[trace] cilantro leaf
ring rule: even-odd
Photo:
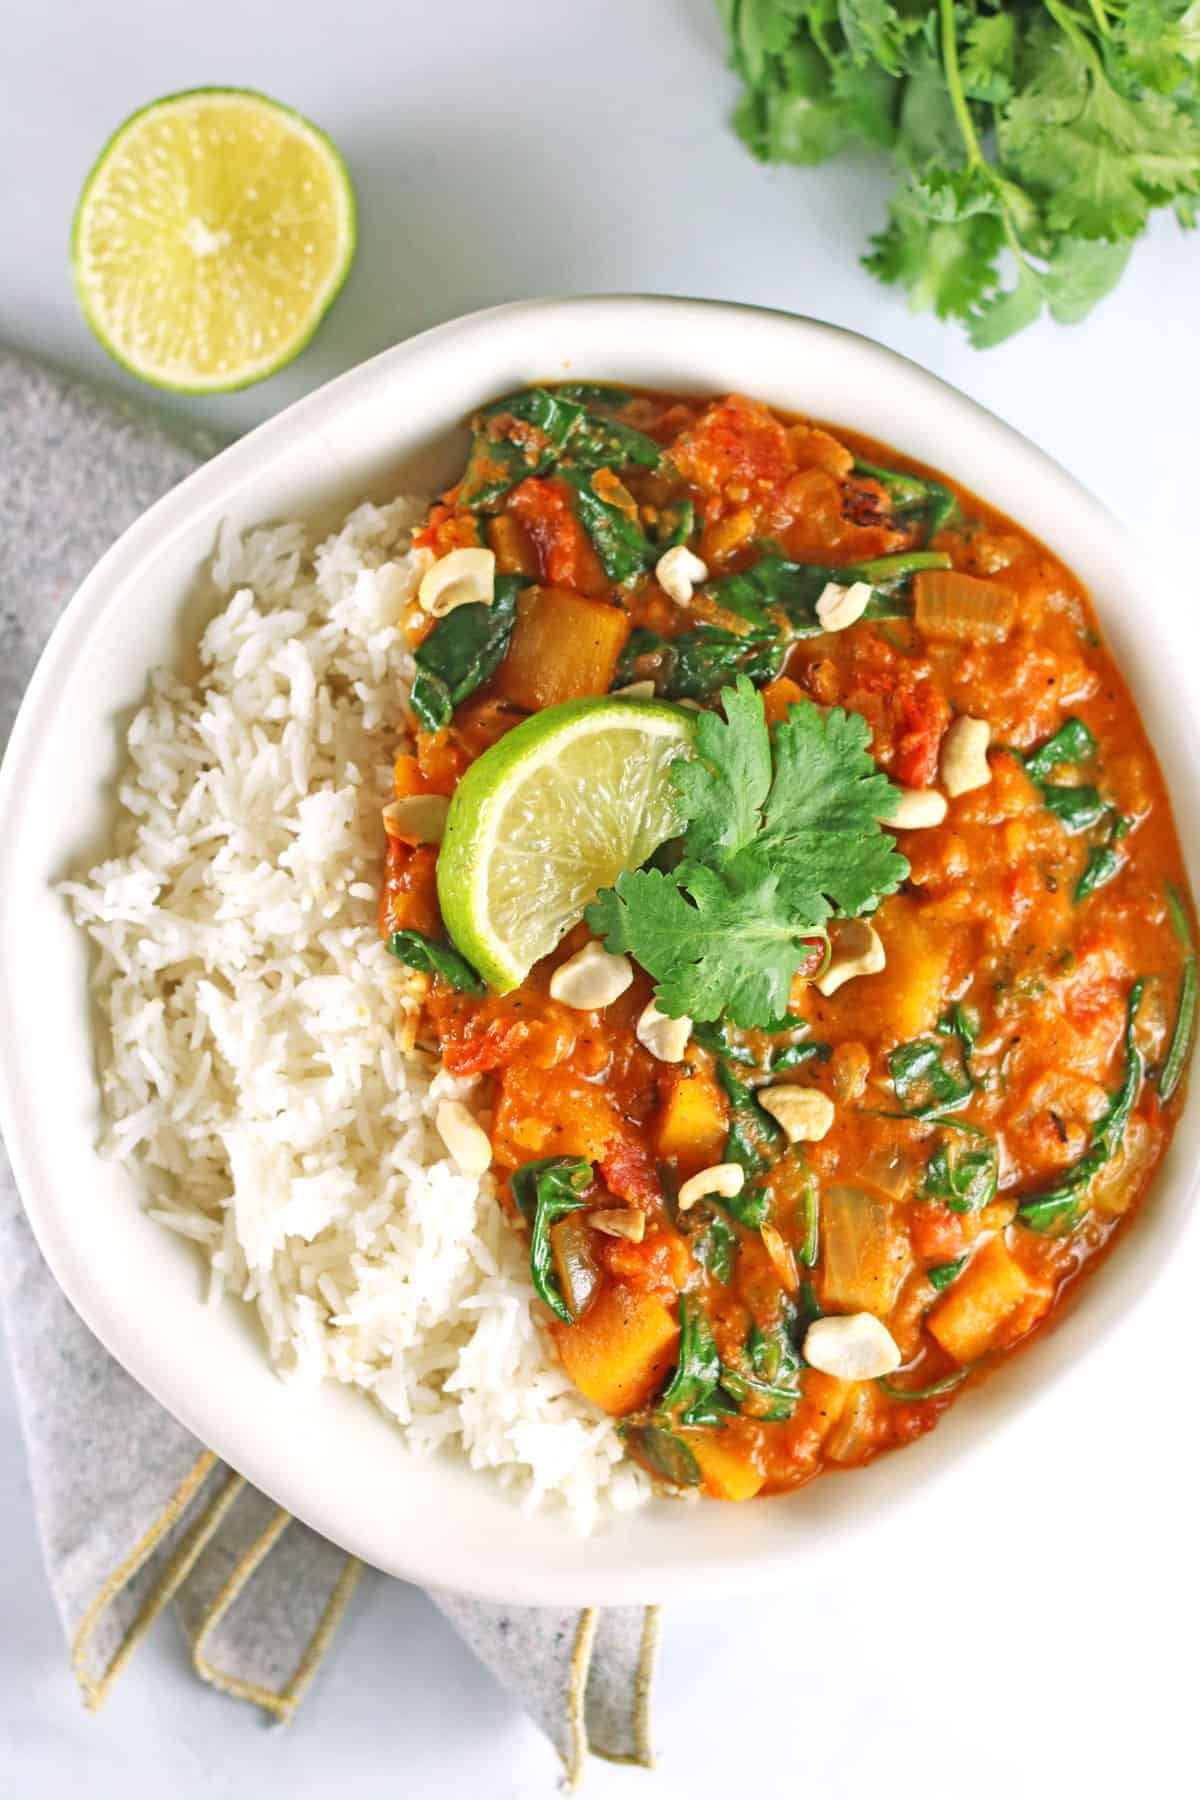
[[[726,1015],[740,1028],[757,1028],[786,1015],[792,982],[835,911],[855,915],[896,889],[909,867],[877,820],[888,813],[891,788],[869,754],[866,721],[836,709],[825,715],[807,700],[793,705],[768,738],[761,696],[744,675],[721,695],[725,718],[703,713],[697,721],[697,757],[671,769],[685,820],[680,859],[669,873],[657,868],[625,872],[587,908],[586,921],[611,952],[629,954],[656,979],[656,1003],[669,1014],[707,1022]]]

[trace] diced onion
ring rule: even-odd
[[[1006,638],[1016,619],[1017,601],[1014,592],[1001,584],[951,570],[919,572],[913,579],[915,625],[927,636],[961,642],[999,642]]]

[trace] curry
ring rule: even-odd
[[[463,477],[431,512],[423,537],[434,570],[486,569],[486,593],[413,610],[412,732],[397,758],[379,922],[397,956],[428,974],[423,1029],[450,1074],[471,1078],[501,1204],[531,1240],[531,1279],[559,1360],[582,1392],[622,1421],[629,1453],[668,1485],[734,1501],[788,1489],[916,1438],[1001,1358],[1047,1324],[1141,1206],[1178,1115],[1197,997],[1192,908],[1168,798],[1151,748],[1080,583],[1041,543],[954,480],[844,429],[787,417],[743,396],[701,400],[577,384],[511,395],[480,413]],[[778,787],[804,748],[853,763],[859,792],[888,796],[853,842],[876,887],[839,904],[830,873],[823,916],[790,952],[776,1017],[752,1000],[755,953],[727,945],[747,965],[734,1000],[704,1018],[671,1001],[670,948],[638,930],[625,875],[507,992],[493,991],[446,938],[438,898],[439,825],[467,770],[533,714],[610,692],[683,708],[711,782],[720,745],[771,743]],[[639,876],[689,910],[710,888],[680,876],[668,843]],[[732,762],[727,794],[735,812],[743,762]]]

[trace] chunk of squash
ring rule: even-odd
[[[886,968],[878,974],[859,977],[845,986],[837,996],[866,1030],[876,1025],[897,1042],[918,1038],[933,1030],[947,1003],[946,985],[955,949],[946,932],[945,920],[924,919],[921,908],[903,897],[891,901],[876,923],[887,956]]]
[[[939,1343],[959,1364],[971,1363],[993,1347],[1015,1312],[1027,1302],[1033,1283],[1009,1251],[1002,1237],[996,1236],[985,1243],[928,1316],[926,1326]]]
[[[559,588],[530,587],[518,595],[515,621],[509,647],[496,678],[500,693],[529,712],[580,697],[607,693],[631,627],[629,616],[620,609]]]
[[[674,1364],[680,1329],[673,1313],[657,1295],[617,1281],[603,1288],[579,1320],[570,1326],[556,1322],[550,1328],[564,1369],[582,1393],[605,1411],[621,1416],[649,1402]]]
[[[700,1066],[691,1071],[682,1065],[673,1075],[653,1126],[656,1156],[661,1160],[674,1160],[684,1178],[720,1160],[728,1131],[728,1108],[723,1094],[710,1067]]]
[[[694,1431],[681,1431],[679,1435],[687,1443],[701,1471],[707,1493],[718,1499],[739,1502],[753,1498],[765,1484],[765,1474],[757,1464],[750,1446],[734,1440],[728,1432]]]
[[[772,727],[786,717],[791,706],[803,700],[806,696],[798,683],[785,675],[768,682],[761,691],[765,718],[768,727]]]

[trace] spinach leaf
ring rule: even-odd
[[[672,1432],[663,1426],[655,1424],[625,1424],[619,1427],[620,1433],[635,1455],[639,1456],[651,1470],[675,1487],[696,1487],[703,1484],[700,1468],[689,1446]]]
[[[830,571],[830,578],[846,585],[860,580],[886,593],[890,593],[901,584],[906,583],[913,574],[926,570],[945,570],[952,567],[952,560],[948,553],[928,550],[909,550],[851,564]]]
[[[810,1268],[815,1267],[819,1252],[819,1225],[820,1221],[819,1192],[815,1178],[810,1171],[806,1171],[803,1197],[801,1205],[804,1235],[796,1253],[803,1266]]]
[[[667,642],[661,635],[645,627],[634,627],[618,660],[612,680],[610,691],[630,685],[637,678],[636,663],[638,658],[664,649]]]
[[[650,544],[637,521],[620,508],[602,499],[593,487],[590,472],[565,465],[558,473],[572,490],[579,519],[588,535],[610,580],[619,585],[628,583],[658,559],[656,547]]]
[[[714,1210],[702,1227],[690,1240],[693,1254],[702,1267],[717,1280],[727,1285],[731,1280],[735,1269],[738,1245],[737,1234],[726,1218],[718,1211]]]
[[[514,625],[517,593],[530,582],[524,576],[504,575],[496,577],[492,604],[472,603],[457,607],[438,621],[414,654],[415,672],[410,699],[413,711],[424,730],[437,731],[449,723],[456,707],[495,673],[508,648]]]
[[[682,1413],[686,1417],[691,1409],[708,1401],[718,1384],[721,1371],[720,1359],[707,1316],[700,1302],[687,1294],[680,1294],[678,1310],[680,1337],[677,1365],[671,1380],[659,1403],[665,1411]]]
[[[419,972],[439,978],[459,991],[480,994],[487,992],[487,985],[461,954],[450,943],[435,940],[413,930],[400,930],[391,935],[387,943],[387,950],[407,966]]]
[[[863,579],[875,587],[868,570],[880,571],[890,591],[909,575],[915,562],[918,567],[928,566],[930,556],[937,567],[949,567],[949,558],[939,553],[916,552],[900,558],[883,558],[871,563],[841,567],[791,563],[776,555],[766,555],[748,569],[707,584],[704,592],[722,608],[746,620],[756,636],[776,635],[780,630],[788,641],[797,641],[826,632],[816,612],[817,602],[829,581],[844,586]],[[896,593],[875,591],[862,617],[866,620],[911,616],[911,604]]]
[[[1041,792],[1044,806],[1057,817],[1068,832],[1075,833],[1089,829],[1098,823],[1110,812],[1110,807],[1094,786],[1072,786],[1042,785]]]
[[[747,1343],[747,1352],[754,1376],[764,1382],[775,1383],[784,1377],[798,1374],[803,1366],[802,1359],[797,1355],[791,1339],[788,1319],[783,1318],[765,1327],[752,1326]]]
[[[939,1293],[953,1283],[962,1270],[967,1260],[965,1255],[945,1264],[931,1267],[926,1270],[926,1278]]]
[[[1186,907],[1182,897],[1174,886],[1167,885],[1166,896],[1173,927],[1185,954],[1175,1021],[1167,1054],[1158,1078],[1159,1098],[1165,1105],[1174,1095],[1188,1063],[1195,1025],[1200,977],[1197,966],[1197,958]]]
[[[712,1022],[702,1021],[693,1024],[692,1038],[703,1047],[726,1060],[749,1066],[757,1066],[753,1051],[746,1045],[738,1041],[734,1034],[735,1030],[725,1019]]]
[[[990,1204],[996,1195],[998,1180],[998,1160],[994,1144],[986,1139],[983,1147],[976,1147],[978,1140],[972,1140],[972,1147],[965,1147],[957,1142],[944,1143],[935,1150],[925,1170],[924,1189],[927,1194],[942,1201],[950,1210],[961,1213],[976,1212]]]
[[[791,1417],[801,1396],[797,1389],[747,1376],[736,1371],[726,1368],[721,1371],[720,1386],[736,1403],[740,1411],[763,1421],[778,1421]]]
[[[662,449],[655,441],[639,431],[615,419],[599,417],[589,413],[574,432],[568,447],[570,460],[581,468],[595,468],[603,466],[619,469],[631,465],[653,470],[658,468],[662,460]]]
[[[1112,1094],[1105,1112],[1093,1127],[1089,1150],[1050,1188],[1020,1205],[1017,1219],[1033,1231],[1056,1234],[1071,1229],[1078,1221],[1092,1179],[1119,1151],[1144,1073],[1144,1058],[1135,1038],[1135,1021],[1144,991],[1143,977],[1133,983],[1129,998],[1124,1042],[1126,1063],[1123,1078],[1118,1089]]]
[[[523,478],[548,472],[585,415],[582,407],[547,389],[534,387],[506,397],[481,410],[455,504],[461,509],[488,509]],[[519,433],[524,442],[488,426],[490,421],[501,422],[506,416],[534,429],[532,433]]]
[[[779,676],[787,656],[788,641],[785,635],[770,641],[738,635],[714,626],[702,625],[662,642],[667,655],[660,690],[664,698],[704,700],[717,689],[734,683],[738,674],[744,674],[758,687]]]
[[[1085,723],[1073,715],[1031,756],[1025,759],[1026,772],[1034,782],[1040,785],[1045,782],[1055,768],[1063,764],[1079,765],[1090,761],[1096,754],[1098,747],[1096,739]]]
[[[832,1044],[815,1040],[805,1040],[782,1048],[768,1058],[768,1069],[771,1074],[798,1068],[808,1061],[828,1062],[832,1054]]]
[[[1072,899],[1077,904],[1109,882],[1118,874],[1123,866],[1123,861],[1111,844],[1090,847],[1084,869],[1076,885]]]
[[[940,1036],[957,1038],[960,1045],[960,1071],[953,1071],[946,1066],[941,1045],[934,1039],[912,1040],[901,1045],[888,1056],[889,1073],[896,1095],[905,1109],[902,1116],[917,1119],[935,1119],[966,1104],[976,1089],[970,1066],[970,1059],[978,1026],[972,1014],[961,1006],[956,1006],[936,1027]]]
[[[669,548],[687,544],[695,529],[695,507],[692,499],[685,499],[673,502],[661,509],[652,530],[656,550],[660,554]]]
[[[877,1377],[877,1384],[882,1391],[895,1400],[917,1402],[940,1396],[957,1388],[967,1377],[971,1370],[971,1366],[965,1366],[929,1386],[915,1389],[903,1389],[896,1386],[885,1377]]]
[[[530,1258],[533,1283],[540,1297],[563,1322],[569,1325],[575,1323],[554,1270],[550,1238],[550,1229],[560,1219],[585,1205],[580,1193],[593,1181],[593,1166],[585,1160],[562,1157],[551,1157],[530,1162],[515,1170],[510,1178],[510,1187],[520,1210],[532,1229]]]
[[[854,472],[867,475],[885,489],[891,499],[893,512],[901,518],[918,516],[924,524],[926,541],[930,541],[960,511],[954,492],[943,483],[904,472],[891,471],[864,461],[856,461]]]
[[[721,1160],[739,1163],[749,1177],[762,1174],[769,1166],[784,1135],[777,1123],[756,1101],[753,1090],[736,1076],[723,1057],[717,1064],[718,1079],[730,1102],[730,1128]],[[768,1197],[758,1189],[748,1195],[745,1187],[741,1194],[724,1201],[726,1208],[743,1223],[756,1228],[765,1219],[768,1208]]]

